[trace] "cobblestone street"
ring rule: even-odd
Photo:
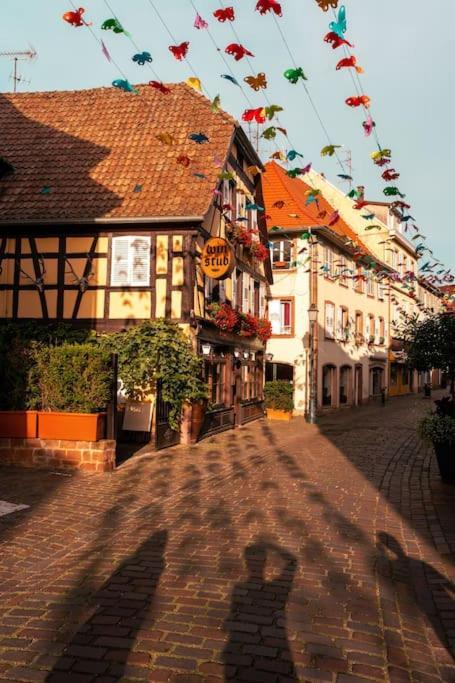
[[[132,457],[113,474],[87,475],[0,468],[0,500],[29,507],[0,515],[0,678],[9,681],[91,682],[138,681],[210,682],[220,680],[271,682],[316,681],[351,683],[362,681],[420,682],[455,681],[455,591],[453,586],[455,551],[455,502],[452,488],[441,483],[433,455],[415,436],[416,420],[431,404],[419,395],[324,417],[316,428],[297,418],[290,424],[261,421],[192,446]]]

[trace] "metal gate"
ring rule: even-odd
[[[180,443],[180,433],[172,429],[169,424],[169,419],[170,405],[163,400],[162,395],[162,383],[160,379],[157,383],[156,392],[156,409],[155,432],[155,449],[162,449],[176,445]]]

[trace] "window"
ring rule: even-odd
[[[245,209],[246,203],[246,198],[244,194],[238,188],[235,193],[235,198],[236,202],[235,209],[236,216],[235,217],[237,221],[241,218],[245,218],[247,213]]]
[[[384,370],[381,368],[372,368],[370,371],[370,391],[372,396],[376,396],[380,395],[383,386],[383,382]]]
[[[381,345],[385,343],[385,322],[383,317],[379,317],[378,321],[379,323],[379,344],[381,344]]]
[[[363,293],[364,291],[364,275],[361,266],[357,266],[356,271],[356,273],[354,281],[354,287],[355,291],[359,293]]]
[[[367,295],[373,297],[375,293],[375,282],[374,277],[372,273],[369,273],[367,277]]]
[[[332,401],[335,394],[334,391],[335,367],[331,365],[325,365],[322,370],[322,406],[332,406]]]
[[[355,317],[355,325],[356,343],[363,343],[363,314],[360,312],[356,312]]]
[[[272,328],[272,335],[292,335],[293,331],[293,299],[273,299],[269,301],[269,318]]]
[[[340,370],[339,398],[340,405],[345,405],[350,402],[351,386],[351,366],[343,366]]]
[[[226,361],[219,358],[215,358],[212,360],[206,360],[204,364],[204,378],[208,385],[209,397],[209,401],[213,407],[219,407],[225,405],[226,401]]]
[[[325,302],[325,337],[329,339],[335,339],[335,305],[330,302]]]
[[[346,287],[348,286],[348,264],[347,260],[345,256],[340,256],[339,261],[339,265],[337,270],[340,278],[339,280],[340,284]]]
[[[325,277],[330,278],[334,275],[334,254],[332,250],[329,246],[323,246],[323,272]]]
[[[266,381],[285,380],[293,383],[294,377],[294,369],[293,365],[282,363],[266,363],[266,367],[265,378]]]
[[[273,242],[273,246],[271,250],[272,260],[272,265],[274,269],[291,269],[292,251],[292,242],[289,240],[281,240],[279,241]]]
[[[132,236],[112,237],[111,276],[111,286],[137,287],[150,285],[150,263],[151,237]]]
[[[384,300],[386,287],[384,284],[380,283],[378,283],[378,299],[382,301]]]
[[[262,370],[256,362],[257,361],[247,361],[242,363],[241,373],[242,375],[242,400],[247,401],[257,399],[262,397]]]
[[[371,344],[374,343],[375,339],[375,320],[374,316],[370,314],[367,318],[366,323],[366,328],[365,332],[367,340],[367,342]]]
[[[235,218],[234,214],[235,208],[235,194],[236,196],[235,182],[232,180],[223,180],[223,193],[222,200],[225,207],[224,212],[227,216],[229,220],[233,220]]]
[[[242,274],[242,305],[241,309],[243,313],[254,313],[255,301],[255,281],[248,273],[244,272]]]
[[[259,286],[259,315],[260,319],[265,317],[266,307],[266,287],[265,285],[262,281]]]

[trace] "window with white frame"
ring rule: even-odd
[[[385,292],[386,286],[381,282],[379,282],[378,285],[378,299],[382,301],[383,301],[385,296]]]
[[[375,293],[375,281],[373,273],[368,273],[367,278],[367,295],[373,297]]]
[[[385,321],[383,317],[379,317],[379,343],[384,345],[385,341]]]
[[[374,323],[374,330],[375,344],[379,344],[381,335],[380,332],[380,320],[379,318],[375,318]]]
[[[268,315],[272,330],[272,335],[292,335],[293,323],[293,303],[292,299],[280,298],[282,299],[273,299],[269,301],[268,310]]]
[[[247,313],[252,312],[251,302],[252,298],[251,292],[252,286],[251,277],[248,273],[244,272],[242,274],[242,312]]]
[[[323,248],[323,272],[325,277],[329,278],[333,276],[334,272],[334,254],[330,246],[325,245]]]
[[[150,286],[150,265],[151,237],[137,236],[121,236],[112,238],[111,255],[111,286],[137,287],[146,286]]]
[[[235,196],[236,192],[235,187],[235,182],[232,180],[223,180],[223,191],[222,200],[224,208],[224,212],[230,220],[232,220],[235,208]]]
[[[272,264],[273,269],[291,269],[292,253],[292,240],[280,240],[274,242],[271,250]]]
[[[348,261],[344,255],[340,255],[339,260],[339,264],[337,268],[337,272],[340,278],[339,280],[340,284],[345,285],[343,286],[348,286],[348,281],[347,277],[348,273]]]
[[[330,302],[325,302],[325,337],[329,339],[335,339],[335,305]]]
[[[260,319],[265,317],[266,307],[266,285],[262,282],[260,283],[259,296],[259,315]]]
[[[237,189],[235,193],[236,207],[236,220],[239,220],[241,218],[246,218],[246,212],[245,208],[246,204],[246,198],[244,193]]]

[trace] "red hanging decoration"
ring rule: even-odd
[[[226,21],[234,21],[235,17],[234,7],[226,7],[228,8],[219,9],[213,12],[213,14],[218,21],[222,23]]]
[[[246,48],[239,44],[232,43],[227,46],[225,50],[226,53],[234,56],[235,60],[238,61],[242,59],[243,57],[247,55],[251,57],[255,56],[248,50]]]
[[[264,108],[260,107],[255,109],[249,109],[245,110],[242,116],[242,120],[246,122],[250,122],[254,121],[259,124],[264,123],[266,119],[265,115]]]
[[[80,8],[74,11],[68,11],[62,15],[63,20],[75,27],[80,27],[85,25],[88,26],[92,25],[84,21],[82,17],[86,10],[82,6]]]
[[[331,43],[334,50],[343,45],[346,45],[352,48],[355,46],[334,32],[330,32],[325,36],[324,41],[328,43]]]
[[[363,73],[364,69],[361,67],[357,65],[357,61],[355,56],[353,54],[352,56],[345,58],[341,59],[338,63],[335,70],[339,70],[343,68],[349,68],[351,67],[356,69],[357,73]]]
[[[182,60],[186,57],[188,50],[189,46],[189,42],[187,41],[188,42],[184,42],[179,45],[175,46],[169,46],[169,49],[177,60],[181,61]]]
[[[351,97],[346,99],[346,104],[351,107],[358,107],[363,106],[367,108],[369,108],[371,101],[370,97],[369,97],[365,95],[360,95],[362,96],[355,97]]]
[[[256,6],[256,10],[258,11],[263,15],[268,12],[272,12],[276,15],[282,17],[282,12],[281,5],[275,0],[258,0]]]
[[[386,169],[382,174],[382,178],[387,182],[395,180],[399,178],[400,177],[400,173],[396,172],[395,169]]]
[[[152,80],[148,82],[150,86],[159,91],[163,94],[167,94],[171,92],[171,89],[166,86],[162,83],[158,81],[154,80]]]

